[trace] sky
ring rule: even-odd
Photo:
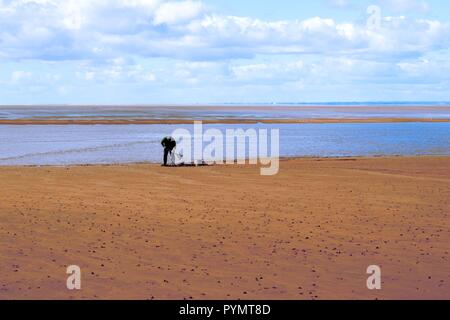
[[[310,1],[288,0],[167,0],[0,0],[0,105],[30,104],[181,104],[382,101],[450,101],[450,2],[445,0],[324,0]]]

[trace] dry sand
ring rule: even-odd
[[[450,299],[450,157],[417,157],[412,158],[336,159],[295,159],[282,161],[279,176],[261,177],[256,166],[220,166],[196,168],[164,168],[154,165],[61,167],[0,167],[0,299],[77,299],[86,298],[113,299],[362,299],[425,298]],[[369,291],[366,287],[366,267],[376,264],[382,267],[383,286],[381,291]],[[66,267],[73,264],[82,268],[82,291],[66,290]]]

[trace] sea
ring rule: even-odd
[[[160,142],[163,137],[171,134],[178,129],[185,129],[193,133],[193,125],[178,125],[156,124],[154,125],[0,125],[0,166],[35,165],[41,166],[46,165],[113,164],[144,163],[159,163],[162,158],[162,149]],[[450,155],[450,122],[432,123],[413,122],[411,123],[363,123],[303,124],[256,124],[252,125],[210,124],[203,125],[203,130],[216,129],[225,134],[227,129],[253,129],[258,132],[262,129],[279,131],[279,157],[353,157],[439,155]],[[244,146],[239,146],[245,149],[248,141],[244,140]],[[249,154],[247,149],[245,158]]]

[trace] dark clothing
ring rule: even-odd
[[[165,148],[172,150],[176,147],[176,142],[174,138],[170,137],[166,137],[161,141],[161,145]]]
[[[168,154],[172,151],[166,148],[164,150],[164,156],[163,160],[164,162],[164,166],[167,166],[167,162]]]
[[[165,137],[161,142],[161,144],[164,148],[164,166],[167,166],[167,162],[168,154],[171,153],[176,146],[176,142],[174,138],[170,137]]]

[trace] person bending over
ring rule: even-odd
[[[169,137],[165,137],[161,142],[162,147],[163,145],[164,151],[164,166],[167,166],[167,159],[170,152],[171,155],[176,146],[176,142],[174,138],[167,136]]]

